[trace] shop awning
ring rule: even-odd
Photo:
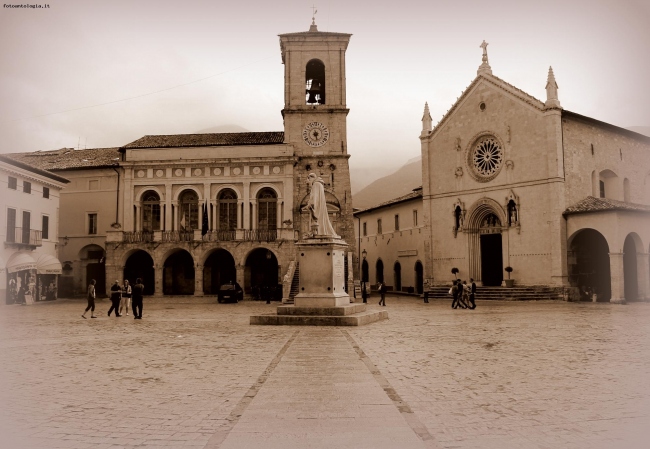
[[[36,262],[37,274],[62,274],[62,266],[59,260],[55,257],[51,255],[44,254],[39,257]]]
[[[8,273],[13,273],[25,270],[36,269],[36,262],[30,254],[22,252],[18,252],[13,254],[12,254],[7,263],[6,268]]]

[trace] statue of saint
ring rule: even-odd
[[[308,203],[308,207],[311,213],[312,227],[314,236],[329,236],[337,238],[341,238],[336,233],[329,219],[326,202],[323,179],[311,172],[308,176],[307,182],[311,187]]]

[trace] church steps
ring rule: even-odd
[[[507,287],[487,287],[477,286],[476,300],[509,300],[513,301],[524,300],[563,300],[563,295],[562,288],[542,286],[526,286],[506,288]],[[447,299],[452,299],[448,292],[451,286],[436,286],[428,289],[428,294],[429,298]]]

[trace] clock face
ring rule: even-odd
[[[329,131],[327,127],[323,124],[319,122],[310,122],[305,128],[302,133],[303,139],[306,143],[308,145],[312,147],[319,147],[324,145],[328,141],[329,137]]]

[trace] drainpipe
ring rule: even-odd
[[[116,172],[117,176],[117,180],[116,199],[116,214],[115,223],[119,223],[119,205],[120,183],[120,173],[118,169],[115,167],[119,167],[119,164],[114,164],[111,168]]]

